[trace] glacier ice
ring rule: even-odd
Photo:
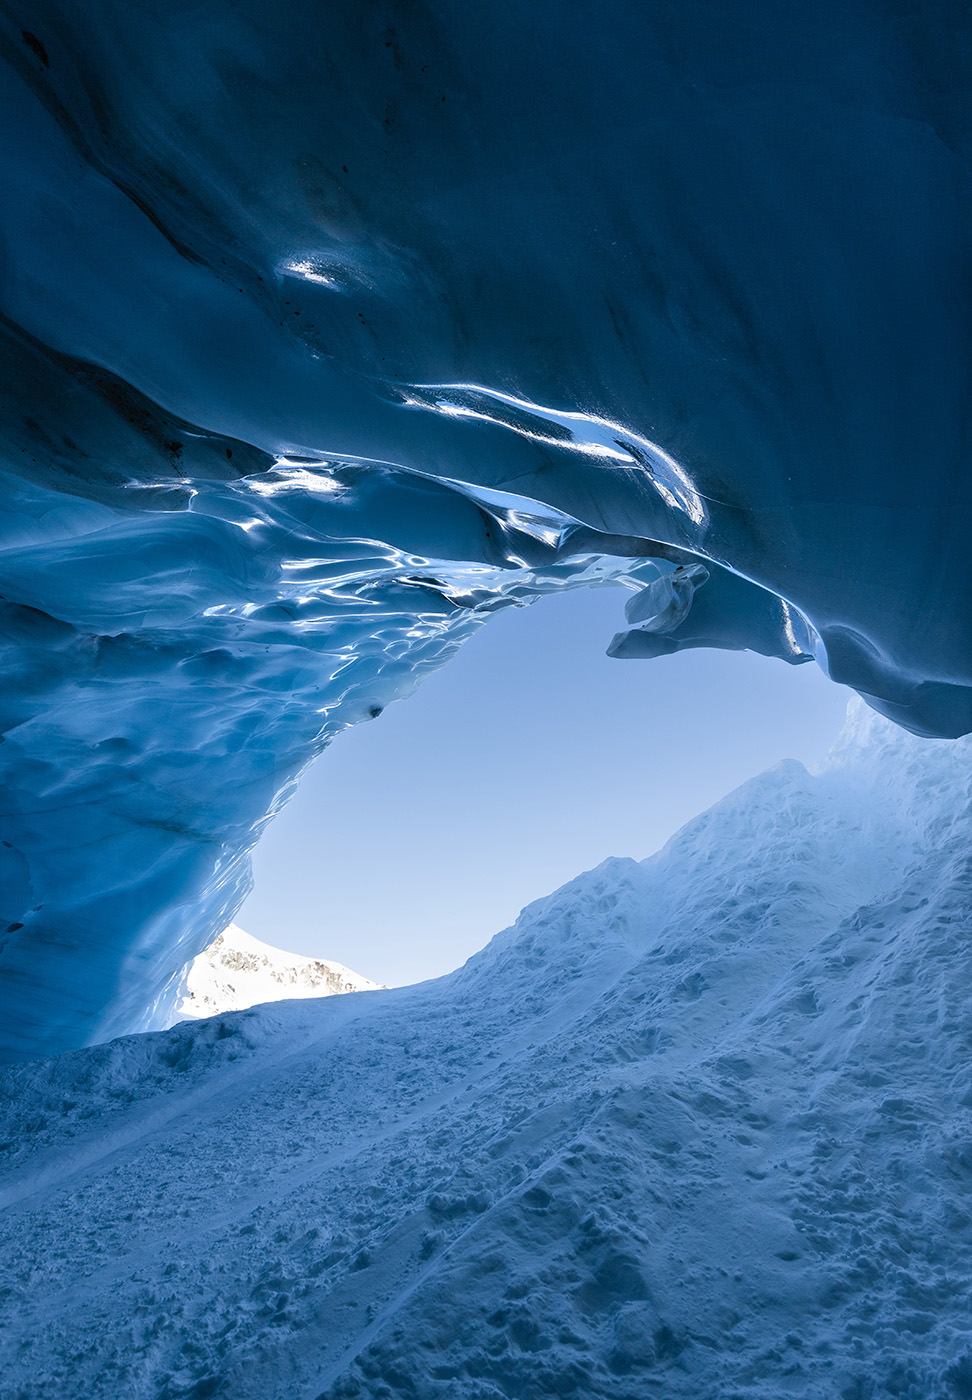
[[[4,1400],[115,1400],[120,1395],[331,1400],[504,1400],[549,1395],[604,1400],[651,1396],[963,1398],[972,1369],[969,1322],[972,1269],[968,937],[972,741],[920,741],[860,707],[818,774],[789,761],[742,786],[645,861],[611,860],[536,903],[455,974],[417,987],[268,1005],[8,1068],[0,1074],[0,1397]]]
[[[1,19],[0,373],[3,381],[0,548],[3,1053],[50,1051],[165,1019],[183,967],[232,917],[247,886],[247,850],[308,761],[344,726],[375,714],[442,661],[490,612],[555,588],[621,579],[651,589],[611,652],[641,658],[698,644],[748,647],[797,662],[812,658],[912,730],[951,736],[972,729],[968,440],[971,22],[965,5],[817,0],[796,9],[769,3],[591,7],[373,3],[175,4],[34,0]]]

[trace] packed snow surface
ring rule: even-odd
[[[173,1017],[173,1021],[209,1016],[278,1000],[326,996],[378,989],[380,985],[334,961],[301,956],[268,946],[232,923],[202,954],[196,957],[188,969],[184,990]]]
[[[969,323],[972,318],[972,7],[956,0],[695,0],[593,4],[275,0],[27,0],[0,16],[0,897],[0,1056],[48,1053],[168,1020],[185,967],[237,913],[248,886],[248,851],[305,766],[339,731],[405,694],[495,611],[561,588],[623,580],[636,595],[609,648],[616,657],[650,657],[700,644],[751,649],[797,663],[814,659],[911,728],[948,736],[972,730]]]
[[[646,861],[611,860],[534,905],[454,975],[418,987],[265,1006],[4,1070],[0,1394],[4,1400],[349,1400],[532,1400],[536,1397],[799,1400],[966,1400],[972,1392],[972,991],[970,977],[972,743],[916,740],[861,709],[818,775],[790,761],[742,786]]]

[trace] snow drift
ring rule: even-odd
[[[292,1400],[411,1397],[416,1400],[643,1399],[646,1395],[965,1400],[972,1386],[972,1272],[969,928],[972,744],[917,741],[861,709],[819,775],[788,762],[750,782],[687,827],[650,861],[611,860],[534,905],[455,975],[412,988],[276,1005],[212,1018],[3,1071],[1,1396],[6,1400],[116,1400],[116,1396]]]
[[[912,729],[953,736],[972,728],[968,438],[971,208],[968,5],[867,0],[591,6],[426,3],[210,3],[32,0],[0,19],[0,378],[0,710],[3,1053],[14,1056],[67,1047],[167,1018],[185,965],[232,919],[247,888],[247,851],[304,766],[338,731],[404,694],[492,612],[552,589],[624,576],[639,592],[613,653],[642,658],[692,645],[748,647],[798,663],[813,657]]]

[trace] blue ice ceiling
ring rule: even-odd
[[[697,644],[749,648],[790,661],[816,660],[916,732],[955,735],[972,729],[969,433],[972,21],[966,4],[688,0],[648,4],[252,3],[94,2],[4,9],[0,225],[2,415],[0,988],[6,1054],[55,1050],[149,1023],[167,1011],[182,967],[231,917],[247,888],[247,851],[303,766],[344,726],[373,716],[446,658],[493,611],[556,589],[622,579],[634,590],[612,654],[645,658]]]

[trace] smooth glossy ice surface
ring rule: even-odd
[[[99,0],[92,6],[34,3],[3,21],[0,105],[0,372],[3,384],[0,568],[4,827],[0,858],[4,1048],[14,1055],[79,1043],[165,1015],[182,966],[232,917],[246,885],[246,851],[301,769],[335,732],[403,694],[493,609],[557,588],[618,577],[649,586],[611,651],[632,658],[697,645],[749,647],[796,662],[812,656],[907,726],[948,736],[972,728],[968,443],[970,284],[969,8],[868,2],[581,6],[470,4],[165,4]]]

